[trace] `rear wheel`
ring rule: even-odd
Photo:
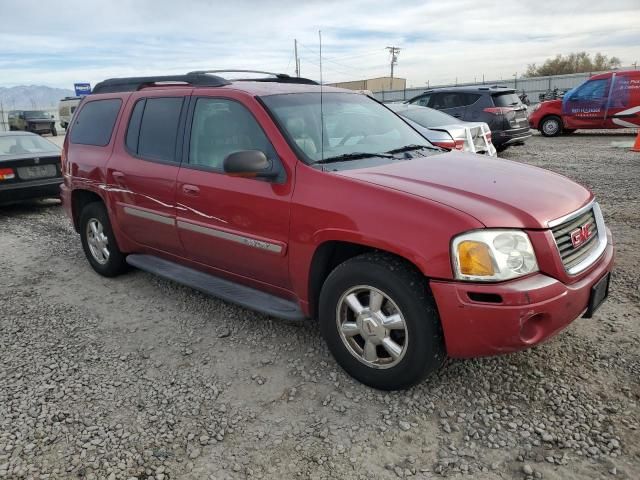
[[[391,390],[407,388],[417,383],[441,365],[446,356],[438,313],[424,277],[404,261],[388,255],[377,253],[370,253],[355,257],[338,266],[328,277],[321,291],[319,313],[322,333],[333,355],[345,371],[360,382],[378,389]]]
[[[540,125],[540,130],[542,134],[547,137],[554,137],[559,135],[562,131],[562,121],[560,117],[554,115],[550,115],[543,119]]]
[[[119,249],[111,227],[107,212],[103,203],[99,202],[94,202],[85,206],[82,211],[80,217],[80,232],[83,249],[88,260],[94,270],[101,275],[108,277],[116,276],[126,270],[127,266],[125,260],[125,256]]]

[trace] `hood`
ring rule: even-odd
[[[503,159],[459,152],[451,152],[405,161],[399,161],[375,167],[338,171],[342,176],[396,190],[444,204],[469,214],[488,227],[543,229],[547,227],[547,222],[575,211],[590,201],[593,196],[589,190],[561,175],[539,168]]]

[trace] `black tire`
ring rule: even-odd
[[[548,137],[555,137],[561,134],[563,130],[562,119],[555,115],[548,115],[542,119],[539,129],[543,136]]]
[[[51,132],[52,136],[57,136],[57,131],[55,127],[56,126],[52,126],[51,128]]]
[[[9,129],[10,131],[14,131],[18,130],[13,126],[10,126]]]
[[[84,252],[92,268],[99,274],[106,277],[114,277],[126,271],[128,267],[125,260],[125,256],[118,247],[105,206],[102,202],[93,202],[86,205],[81,211],[79,224],[81,240]],[[88,225],[91,220],[96,220],[101,224],[103,231],[108,241],[109,256],[104,263],[99,262],[92,252],[89,245],[88,232]]]
[[[508,147],[509,149],[509,145],[500,145],[495,147],[497,152],[499,153],[504,152]]]
[[[326,280],[321,290],[319,306],[319,317],[321,330],[330,350],[343,369],[354,378],[371,387],[383,390],[405,389],[423,380],[427,375],[440,367],[446,356],[441,326],[435,302],[429,291],[426,279],[414,268],[403,260],[381,253],[366,253],[345,261],[333,270]],[[338,307],[345,293],[360,286],[372,287],[384,293],[397,307],[403,316],[406,330],[404,353],[398,363],[387,368],[375,368],[366,364],[353,353],[342,339],[338,326]]]

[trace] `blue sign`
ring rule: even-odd
[[[91,94],[91,87],[90,83],[76,83],[74,84],[75,94],[77,96],[83,96]]]

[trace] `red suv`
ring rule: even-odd
[[[441,365],[445,357],[471,357],[517,351],[535,345],[555,334],[579,316],[590,316],[607,294],[614,253],[611,236],[592,194],[585,188],[557,174],[515,162],[460,152],[446,153],[432,145],[392,111],[371,98],[354,92],[319,86],[310,81],[279,75],[229,81],[216,72],[194,72],[180,76],[113,79],[100,83],[80,105],[64,144],[62,197],[65,208],[79,234],[89,263],[100,275],[115,276],[131,265],[246,307],[289,320],[318,319],[327,344],[341,366],[359,381],[380,389],[407,388]]]

